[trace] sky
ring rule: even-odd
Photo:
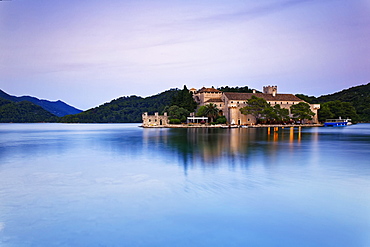
[[[333,93],[347,88],[370,83],[370,0],[156,0],[90,0],[68,1],[46,0],[2,0],[0,4],[0,89],[12,95],[29,95],[48,100],[61,100],[80,109],[85,110],[123,96],[137,95],[147,97],[172,88],[192,88],[230,86],[247,86],[261,91],[263,86],[278,85],[278,93],[300,93],[317,96]]]

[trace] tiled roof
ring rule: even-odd
[[[223,102],[221,98],[213,98],[209,99],[206,101],[204,102],[206,103],[219,102]]]
[[[199,93],[204,92],[214,92],[221,93],[221,91],[214,88],[206,88],[204,87],[202,88],[198,91]]]
[[[272,94],[256,93],[237,93],[225,92],[224,95],[230,100],[246,100],[250,99],[253,95],[257,97],[265,99],[267,101],[295,101],[304,102],[303,100],[292,94],[276,94],[274,97]]]

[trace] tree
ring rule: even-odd
[[[311,111],[310,106],[309,104],[302,102],[299,103],[291,106],[291,112],[295,120],[303,120],[307,119],[308,120],[312,120],[312,118],[315,114]]]
[[[355,109],[351,103],[347,102],[342,102],[338,100],[334,100],[336,101],[331,101],[324,103],[321,105],[321,109],[319,111],[319,121],[323,122],[327,119],[334,118],[339,118],[339,117],[352,119],[354,121],[358,121],[359,117]]]
[[[196,116],[200,117],[205,116],[206,116],[206,106],[204,105],[205,106],[200,106],[197,111]]]
[[[289,121],[290,117],[289,116],[289,110],[284,108],[280,108],[282,107],[278,104],[274,106],[274,109],[276,116],[275,120],[279,122],[282,122]]]
[[[272,114],[271,109],[268,108],[272,108],[271,107],[265,99],[257,97],[253,95],[248,101],[247,99],[247,106],[244,107],[240,109],[241,113],[246,115],[250,114],[252,115],[258,120],[266,117],[266,114]]]
[[[182,122],[186,122],[187,118],[188,115],[189,117],[190,112],[187,110],[183,108],[176,105],[174,105],[169,107],[167,106],[164,111],[167,112],[170,119],[178,119]]]
[[[218,118],[217,116],[216,123],[219,124],[226,124],[227,120],[225,116],[219,116]]]
[[[320,105],[320,108],[318,112],[319,120],[320,122],[324,122],[327,119],[334,119],[335,117],[335,115],[331,112],[330,105],[327,103],[325,103]]]
[[[172,99],[171,106],[176,105],[189,111],[189,112],[193,112],[197,106],[197,104],[194,100],[191,92],[187,89],[186,85],[184,85],[184,88],[177,93]]]
[[[223,87],[224,86],[217,88],[219,90],[223,92],[233,92],[248,93],[252,93],[253,91],[251,88],[250,90],[248,86],[240,87],[236,86],[238,87],[231,87],[227,86]]]
[[[294,95],[301,99],[311,104],[318,104],[319,102],[319,100],[314,96],[310,96],[302,94],[298,94]]]
[[[205,104],[204,112],[205,116],[206,116],[210,118],[211,118],[211,122],[212,122],[214,121],[212,120],[218,116],[220,111],[215,104],[211,103],[206,105]]]

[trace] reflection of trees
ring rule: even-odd
[[[272,128],[241,128],[229,129],[207,128],[178,128],[180,129],[144,130],[151,134],[144,139],[144,143],[148,144],[148,148],[164,147],[170,152],[175,152],[182,161],[185,169],[191,166],[215,166],[238,159],[244,159],[247,164],[249,159],[256,155],[263,156],[270,159],[277,155],[280,149],[288,148],[299,143],[302,137],[301,128],[280,128],[276,129]],[[166,151],[162,148],[161,152]]]

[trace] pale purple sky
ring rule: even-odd
[[[261,90],[264,85],[277,85],[280,93],[301,93],[318,96],[339,91],[343,89],[370,82],[370,0],[258,0],[131,0],[123,1],[103,0],[56,1],[48,0],[13,0],[0,2],[0,88],[12,95],[29,95],[48,100],[62,100],[76,107],[84,110],[122,96],[131,95],[149,96],[171,88],[182,88],[184,84],[190,87],[247,86]]]

